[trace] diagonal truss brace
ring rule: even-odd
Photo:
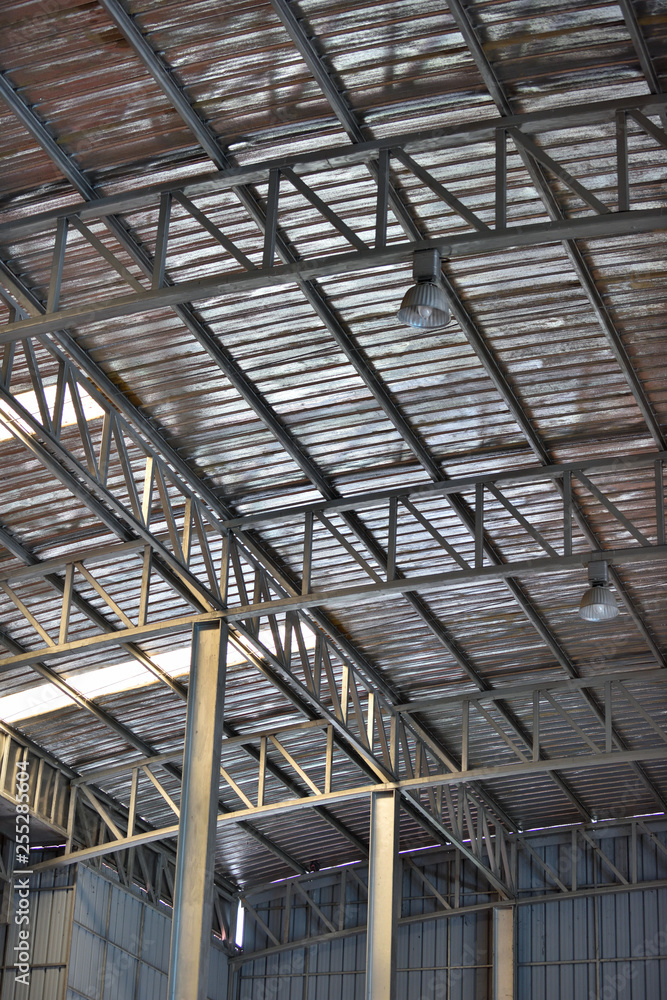
[[[220,570],[228,555],[234,560],[218,520],[155,454],[143,447],[144,488],[140,498],[137,488],[129,509],[108,490],[110,466],[90,447],[92,439],[82,424],[78,427],[81,435],[81,462],[63,447],[55,409],[50,413],[51,431],[41,424],[3,388],[0,395],[20,418],[1,417],[15,435],[125,543],[140,541],[150,549],[150,568],[200,615],[218,615],[227,598],[228,580]],[[233,636],[248,658],[308,716],[320,715],[332,721],[337,738],[353,757],[360,760],[374,781],[392,780],[391,757],[386,752],[380,761],[373,751],[369,734],[382,725],[382,744],[386,743],[393,713],[391,703],[373,690],[355,664],[345,657],[329,637],[318,631],[311,621],[296,616],[290,623],[293,646],[267,645],[254,625],[236,624]],[[336,677],[341,679],[343,698],[331,694],[326,698],[295,669],[307,644],[303,632],[310,632],[310,644],[320,649],[322,667],[333,680],[329,691],[334,691]],[[138,437],[116,413],[109,421],[117,424],[101,436],[102,448],[115,448],[114,455],[131,496],[130,442]],[[420,803],[408,803],[416,818],[434,836],[451,840],[456,836]],[[413,737],[431,754],[447,756],[413,721]],[[85,380],[71,367],[58,381],[75,393]],[[174,509],[179,494],[189,511],[185,533],[179,532]],[[476,791],[479,810],[487,810],[490,827],[498,825],[498,813],[484,804],[484,794]],[[489,878],[505,892],[509,891],[499,878],[480,861]],[[122,628],[114,634],[116,641],[124,639]],[[80,422],[83,407],[74,407]],[[47,447],[36,440],[36,433],[48,443]],[[194,567],[205,576],[201,580],[193,571]],[[295,588],[281,584],[288,593]],[[63,370],[69,365],[63,357]]]

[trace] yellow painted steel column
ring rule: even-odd
[[[215,845],[228,632],[226,624],[222,621],[195,625],[193,631],[190,680],[188,696],[181,804],[175,882],[168,993],[169,1000],[206,1000],[212,920]]]
[[[399,842],[399,792],[395,790],[371,793],[370,846],[368,900],[366,983],[366,1000],[396,1000],[396,943],[401,892],[398,846]]]
[[[515,1000],[515,912],[513,907],[494,907],[493,914],[493,1000]]]

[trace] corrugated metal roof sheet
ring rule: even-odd
[[[563,244],[547,244],[452,258],[444,272],[553,462],[652,451],[656,446]],[[185,178],[213,170],[195,138],[101,5],[63,0],[46,5],[34,1],[5,3],[0,12],[0,69],[102,195]],[[197,303],[196,314],[340,495],[429,481],[429,476],[297,284],[220,296]],[[320,492],[171,309],[79,327],[75,340],[221,498],[241,514],[318,499]],[[235,163],[244,164],[345,144],[350,140],[270,3],[185,4],[135,0],[127,5],[138,27]],[[406,265],[322,278],[317,286],[341,328],[375,373],[445,478],[535,466],[534,452],[458,322],[436,331],[407,332],[393,315],[411,276]],[[497,118],[500,113],[450,11],[434,0],[364,3],[303,0],[298,9],[306,34],[363,134],[369,138]],[[474,1],[466,6],[485,53],[515,113],[646,94],[649,89],[617,5]],[[663,233],[579,243],[579,247],[653,410],[663,427],[666,415],[664,326],[667,318]],[[488,582],[425,595],[428,614],[445,629],[488,685],[561,679],[565,671],[502,582]],[[357,606],[336,607],[331,618],[403,700],[473,689],[464,670],[406,599],[398,595]],[[2,523],[40,559],[111,541],[111,533],[18,443],[0,439]],[[595,634],[573,613],[586,582],[584,570],[522,580],[526,599],[580,674],[656,665],[645,639],[626,612]],[[0,203],[7,222],[81,201],[31,135],[4,106],[0,110]],[[74,706],[20,723],[26,734],[75,768],[109,765],[137,754],[92,714]],[[494,221],[494,149],[490,142],[423,151],[414,157],[486,223]],[[161,751],[183,745],[184,703],[163,684],[97,698],[103,710]],[[540,143],[615,212],[614,128],[603,125],[540,134]],[[296,720],[296,709],[252,666],[230,667],[226,719],[239,731]],[[652,810],[656,803],[629,766],[568,772],[567,778],[590,811],[599,816]],[[376,191],[365,165],[309,173],[308,182],[363,238],[373,241]],[[574,806],[547,776],[488,781],[488,791],[523,825],[574,821]],[[319,818],[303,813],[259,821],[258,828],[301,862],[329,862],[355,850]],[[176,205],[166,269],[177,279],[237,270],[237,263]],[[280,215],[284,234],[304,258],[341,252],[348,244],[302,196],[285,186]],[[71,235],[62,294],[67,305],[121,291],[122,281],[80,236]],[[397,162],[391,178],[426,238],[460,234],[466,223]],[[285,864],[235,829],[224,827],[217,852],[220,870],[244,883],[285,874]],[[623,566],[619,576],[660,650],[666,646],[664,571]],[[201,196],[198,203],[257,265],[261,261],[260,231],[232,190]],[[637,173],[637,208],[662,205],[665,150],[632,124],[629,145]],[[3,258],[41,300],[46,297],[52,264],[50,237],[30,236],[3,248]],[[522,160],[509,143],[509,214],[511,224],[545,222],[549,217]],[[599,480],[610,497],[652,533],[647,485],[620,470]],[[536,484],[508,493],[550,539],[557,536],[559,511],[552,485]],[[487,530],[507,560],[533,551],[506,510],[489,502]],[[425,533],[405,523],[403,557],[407,568],[428,572],[442,559]],[[348,585],[364,576],[352,561],[324,547],[315,569],[319,584]],[[621,544],[622,528],[589,495],[577,496],[603,547]],[[438,501],[422,502],[442,532],[468,553],[473,544],[452,509]],[[286,567],[299,568],[300,540],[281,527],[259,530]],[[76,683],[76,671],[119,661],[118,649],[64,658],[53,668]],[[640,24],[659,75],[664,68],[664,25],[648,8]],[[55,629],[60,598],[45,582],[32,582],[25,593]],[[120,604],[133,598],[126,557],[106,569],[105,586]],[[2,596],[2,626],[14,640],[33,648],[39,639]],[[154,250],[156,207],[128,213],[125,220],[139,241]],[[499,763],[512,758],[502,739],[491,742],[479,732],[470,745],[473,761]],[[456,746],[458,721],[435,707],[421,721],[443,743]],[[638,714],[619,713],[618,726],[632,747],[654,738]],[[335,815],[366,840],[367,803],[336,806]],[[547,171],[548,185],[568,217],[581,214],[582,201]],[[546,747],[566,753],[573,731],[556,718],[542,731]],[[156,584],[152,607],[172,616],[188,608],[166,585]],[[3,691],[25,690],[37,676],[28,666],[3,674]],[[138,278],[141,272],[99,221],[90,227]],[[31,390],[29,365],[19,351],[11,386],[17,393]],[[426,842],[425,832],[404,815],[403,836],[407,846]],[[165,822],[170,812],[156,791],[147,820]],[[184,643],[180,634],[146,643],[149,654]],[[573,699],[576,718],[593,739],[597,722]],[[664,766],[653,762],[648,770],[656,786],[667,794]],[[127,777],[108,781],[106,790],[127,801]],[[57,369],[36,344],[37,356],[51,382]],[[83,636],[92,626],[75,611],[72,631]],[[0,547],[2,573],[19,563]],[[142,456],[130,448],[128,460],[139,478]],[[77,451],[76,434],[64,429],[61,442]],[[389,242],[400,239],[401,229],[390,216]],[[362,518],[381,537],[373,511]],[[85,594],[99,611],[106,607],[93,591]]]

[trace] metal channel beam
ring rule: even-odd
[[[0,345],[74,326],[80,326],[166,308],[185,309],[189,303],[213,298],[227,293],[246,292],[256,288],[311,282],[319,277],[350,273],[411,262],[415,250],[437,248],[446,257],[491,253],[504,249],[567,240],[605,239],[663,229],[667,220],[667,209],[657,208],[581,219],[574,219],[514,227],[500,234],[453,237],[446,239],[416,240],[393,245],[388,249],[327,256],[238,273],[215,275],[205,278],[181,281],[177,284],[62,309],[41,316],[5,324],[0,329]]]
[[[657,115],[665,108],[665,95],[641,96],[544,109],[536,112],[477,120],[458,126],[395,134],[352,144],[347,143],[293,156],[266,160],[243,166],[227,166],[214,173],[209,172],[189,177],[187,181],[133,188],[120,194],[105,196],[95,193],[95,200],[65,206],[0,224],[0,243],[12,243],[56,229],[58,221],[74,214],[86,222],[159,206],[162,195],[182,191],[189,199],[267,182],[270,172],[287,167],[298,175],[363,164],[392,149],[404,149],[412,155],[439,149],[455,148],[482,142],[494,142],[498,131],[510,129],[530,135],[557,130],[610,123],[617,113]],[[17,110],[34,118],[34,112],[24,104],[5,78],[17,102]],[[70,157],[68,171],[74,168]]]
[[[33,426],[40,435],[48,439],[50,448],[66,460],[65,467],[34,437],[15,425],[10,425],[12,432],[49,470],[102,519],[105,524],[123,540],[132,540],[132,531],[124,525],[129,524],[154,550],[153,563],[162,578],[186,601],[197,608],[196,618],[201,621],[209,608],[212,619],[220,614],[212,609],[220,606],[220,600],[206,589],[143,524],[91,476],[82,465],[64,451],[60,442],[38,425],[26,411],[19,407],[24,421]],[[386,763],[379,763],[368,743],[363,726],[360,733],[352,732],[345,718],[332,715],[304,683],[298,694],[295,690],[295,679],[290,669],[258,642],[251,628],[239,622],[234,628],[241,637],[241,645],[249,659],[310,719],[320,712],[333,721],[346,753],[377,782],[392,776]],[[451,830],[419,803],[408,801],[405,807],[432,836],[456,843],[463,852],[469,855],[507,899],[511,894],[500,878]],[[283,859],[299,870],[300,866],[282,852]],[[492,825],[497,823],[498,810],[488,818]],[[124,846],[134,846],[133,837],[124,840]],[[105,497],[107,506],[103,506],[97,495]],[[259,645],[261,652],[259,656],[251,651]],[[263,835],[253,830],[253,835],[262,840]],[[106,640],[118,639],[119,632]],[[68,470],[72,467],[76,469],[77,475]],[[274,845],[275,854],[281,850]],[[182,629],[184,622],[175,626]],[[477,808],[484,809],[480,801]]]
[[[401,412],[316,285],[312,282],[300,281],[299,287],[340,348],[358,373],[410,449],[434,480],[442,479],[441,470]],[[206,129],[175,83],[167,67],[152,50],[134,22],[129,19],[117,0],[105,0],[105,6],[149,70],[197,137]],[[354,143],[364,138],[351,111],[330,80],[327,72],[288,4],[282,0],[277,0],[275,8],[333,105],[335,111]],[[272,419],[266,420],[266,405],[256,394],[248,395],[247,388],[244,397],[263,419],[303,470],[327,497],[335,495],[317,468],[302,452],[295,452],[295,441]],[[429,629],[479,687],[485,686],[470,661],[434,617],[422,599],[411,593],[403,596]],[[514,580],[507,580],[506,585],[559,661],[565,658]],[[411,239],[419,241],[421,234],[390,184],[389,197],[393,209]],[[583,804],[557,775],[554,780],[584,818],[590,816]],[[265,228],[264,214],[256,203],[248,206],[249,192],[235,189],[242,201],[251,211],[261,228]],[[276,233],[276,247],[284,262],[293,262],[296,257],[287,243]],[[355,523],[353,527],[375,554],[383,555],[371,538]],[[218,146],[214,145],[212,158],[218,167],[229,166],[229,161],[222,157]],[[466,510],[459,504],[456,508],[465,523],[469,523]],[[203,148],[209,150],[213,136],[204,134]],[[525,739],[525,734],[514,720],[507,720]],[[518,405],[510,409],[519,420],[523,418]],[[372,167],[373,176],[377,179],[377,169]]]
[[[34,421],[32,417],[19,407],[18,410],[24,422],[27,422],[40,436],[48,438],[52,446],[58,450],[62,451],[61,446],[51,438],[53,437],[46,432],[44,428],[38,426]],[[433,820],[429,820],[422,809],[421,815],[415,815],[416,820],[427,827],[432,836],[447,836],[447,831],[440,827]],[[286,676],[284,681],[279,680],[273,671],[266,674],[271,680],[293,700],[292,680],[291,675]],[[512,828],[512,823],[504,815],[503,811],[493,802],[491,806],[495,815],[503,817],[505,822]],[[348,641],[342,643],[347,655],[351,654],[355,662],[359,662],[359,655],[355,654]],[[69,459],[69,464],[77,467],[79,473],[90,483],[90,478],[83,469],[79,467],[77,463]],[[99,483],[95,483],[92,488],[104,497],[108,497],[108,491],[106,488],[99,490]],[[365,664],[361,668],[363,673],[367,676],[375,673]],[[73,484],[74,489],[80,490],[80,484],[75,484],[68,472],[66,476],[67,481]],[[51,467],[51,461],[43,450],[40,453],[42,458],[46,461],[47,467]],[[30,439],[20,432],[21,439],[30,447],[31,446]],[[375,683],[380,687],[380,691],[387,688],[380,679],[376,679]],[[413,804],[407,803],[406,808],[414,814],[416,808]],[[255,659],[252,660],[266,673],[266,666]],[[327,633],[336,635],[336,630],[332,629],[324,623]],[[322,624],[322,617],[319,612],[314,616],[319,623]],[[192,599],[192,592],[188,595],[186,591],[185,596],[187,601]],[[480,789],[480,796],[482,800],[488,798]],[[12,403],[9,396],[6,396],[9,403],[16,409],[16,404]],[[194,593],[201,594],[201,588],[195,588]],[[135,524],[134,518],[130,517],[129,521],[130,525]],[[183,588],[177,585],[177,590],[183,594]],[[99,401],[104,407],[104,400],[100,398]],[[45,346],[53,352],[47,342]],[[340,642],[340,636],[337,635],[337,642]],[[313,701],[312,697],[309,695],[308,700]],[[117,502],[114,507],[118,511]],[[164,566],[161,571],[164,576]],[[173,585],[174,580],[173,575],[171,579]],[[164,548],[161,545],[162,551],[164,555]],[[301,709],[304,707],[302,702]],[[106,520],[105,523],[111,523]],[[113,500],[111,505],[114,506]]]
[[[205,1000],[207,994],[213,901],[212,890],[214,877],[219,765],[226,679],[227,627],[223,622],[194,626],[184,757],[169,970],[168,1000]]]
[[[393,596],[436,591],[463,586],[475,581],[503,580],[510,576],[533,577],[580,569],[592,561],[599,561],[599,549],[566,557],[560,556],[511,562],[500,566],[486,566],[475,569],[417,575],[411,578],[321,590],[293,597],[278,597],[254,604],[235,606],[222,610],[200,611],[185,615],[155,620],[143,625],[130,625],[113,631],[61,642],[55,641],[33,648],[23,650],[5,633],[2,640],[12,652],[0,659],[0,670],[60,658],[75,652],[106,647],[172,633],[182,633],[195,623],[221,619],[234,623],[243,631],[246,623],[285,612],[348,604],[352,600],[359,604],[376,601],[380,595]],[[633,565],[661,562],[667,559],[667,545],[605,550],[605,558],[610,564]],[[83,698],[72,689],[68,689],[69,696],[76,700]],[[480,687],[486,694],[489,689]],[[48,676],[56,684],[55,677]]]
[[[471,781],[525,778],[547,774],[555,769],[583,771],[593,768],[606,768],[641,760],[649,762],[662,762],[667,760],[667,740],[661,745],[633,750],[608,752],[601,750],[555,757],[549,760],[524,760],[519,762],[475,767],[467,771],[432,774],[405,778],[395,782],[364,784],[335,791],[318,792],[305,799],[283,800],[266,804],[246,806],[217,816],[218,828],[249,818],[264,818],[292,814],[322,803],[340,804],[370,797],[379,792],[391,792],[412,793],[429,789],[451,788],[468,785]],[[34,866],[36,870],[65,866],[77,862],[174,837],[178,832],[178,824],[131,835],[112,838],[96,846],[64,854]],[[501,879],[483,868],[469,846],[453,835],[446,840],[485,874],[490,883],[503,899],[514,900],[515,894]],[[503,835],[502,841],[506,848],[516,834]],[[408,800],[417,801],[413,795],[401,800],[401,805]]]
[[[618,0],[618,5],[621,10],[629,34],[643,73],[651,93],[660,95],[663,91],[648,46],[637,17],[637,11],[631,0]]]
[[[666,446],[665,439],[649,398],[634,369],[624,344],[598,289],[591,271],[575,241],[577,236],[565,237],[563,242],[565,251],[606,337],[609,346],[623,374],[658,448],[662,451]],[[448,5],[474,61],[495,103],[503,116],[512,116],[511,104],[478,38],[469,12],[460,0],[447,0]],[[520,153],[537,191],[553,221],[563,220],[563,214],[540,166],[536,164],[520,149]]]
[[[159,667],[147,653],[134,643],[124,643],[122,647],[162,683],[168,687],[183,701],[187,700],[187,690],[182,683],[173,678]],[[89,601],[72,588],[71,593],[71,603],[104,632],[111,635],[119,629],[95,608]],[[32,553],[12,534],[0,524],[0,544],[31,568],[42,567],[43,562]],[[316,811],[320,818],[335,829],[356,848],[363,858],[367,853],[366,845],[344,824],[323,807],[319,807]],[[282,783],[292,794],[305,795],[306,791],[293,779],[286,775],[281,768],[271,763],[268,767],[270,773]],[[46,572],[42,577],[64,598],[67,585],[65,580],[55,572]],[[223,733],[230,738],[237,734],[230,725],[223,720]],[[257,754],[255,748],[248,745],[245,749],[251,755]],[[275,846],[269,841],[270,848]]]
[[[417,436],[375,373],[314,284],[301,282],[301,290],[408,446],[434,481],[443,478],[442,470]],[[364,136],[350,107],[306,32],[303,19],[297,18],[289,0],[272,0],[272,5],[353,143],[363,142]],[[547,453],[523,410],[450,282],[449,291],[456,317],[530,444],[543,462],[548,463]],[[509,578],[503,581],[559,664],[572,676],[576,676],[576,669],[527,598],[517,581]],[[622,345],[582,258],[573,261],[583,282],[587,276],[589,298],[613,344],[618,359],[628,379],[634,375]],[[427,626],[477,685],[483,687],[483,682],[462,651],[439,625],[434,628],[433,615],[421,599],[412,594],[405,597]],[[422,233],[389,181],[388,188],[389,202],[409,238],[420,240]],[[562,220],[562,215],[537,165],[524,156],[524,160],[543,197],[551,199],[550,209],[553,220]],[[656,648],[638,613],[621,587],[619,577],[614,574],[614,580],[630,613],[655,653]],[[636,378],[630,385],[653,431],[659,426]],[[559,776],[553,775],[554,781],[584,818],[591,818],[582,802]],[[667,807],[667,802],[653,782],[640,772],[640,776],[662,809]],[[485,64],[494,98],[507,104],[488,64]],[[453,505],[465,525],[471,526],[466,508],[454,498]],[[497,564],[502,562],[502,556],[486,541],[485,550]],[[507,718],[510,725],[525,740],[526,732],[513,718]],[[580,252],[572,240],[568,245],[571,257]],[[372,174],[377,181],[378,173],[375,164],[369,164]],[[455,15],[459,21],[467,17],[461,9]],[[658,447],[664,447],[662,436],[658,430]],[[471,28],[469,44],[476,37]],[[506,115],[510,108],[500,107]]]

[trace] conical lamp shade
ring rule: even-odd
[[[434,281],[421,281],[409,288],[404,297],[398,312],[398,320],[406,325],[423,329],[432,329],[446,326],[450,321],[451,315],[448,303],[444,293],[440,287]]]
[[[606,586],[594,585],[585,592],[580,605],[579,614],[582,619],[595,622],[599,621],[610,620],[618,616],[619,610],[613,593]]]

